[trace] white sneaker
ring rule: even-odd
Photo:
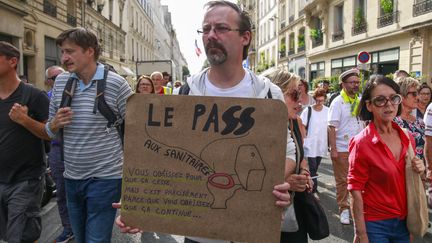
[[[341,224],[348,225],[350,224],[350,214],[348,209],[346,209],[342,211],[340,215],[340,220]]]

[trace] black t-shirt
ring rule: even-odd
[[[38,178],[44,173],[45,168],[44,153],[41,139],[35,136],[24,127],[12,121],[8,115],[14,103],[21,103],[24,83],[20,83],[18,87],[9,97],[4,100],[0,99],[0,183],[8,183]],[[38,121],[46,121],[48,118],[49,99],[45,92],[33,87],[29,101],[27,105],[32,118]]]

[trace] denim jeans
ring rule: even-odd
[[[312,177],[317,176],[318,166],[319,168],[320,162],[321,164],[322,157],[308,157],[308,161],[310,173],[311,178]],[[317,192],[318,182],[316,177],[315,179],[313,179],[314,184],[312,192],[314,193]]]
[[[392,219],[375,221],[366,221],[366,229],[368,237],[370,243],[409,243],[410,241],[409,234],[406,223],[406,220],[400,220],[401,219],[397,218]]]
[[[61,219],[62,225],[66,230],[71,230],[71,229],[66,202],[66,196],[64,180],[63,174],[65,169],[64,168],[64,163],[61,159],[61,145],[57,144],[52,144],[50,152],[48,156],[48,160],[51,171],[56,184],[56,196],[59,214]]]
[[[116,213],[116,209],[112,209],[112,203],[119,202],[121,194],[121,179],[107,179],[91,178],[84,180],[77,180],[65,179],[65,183],[69,216],[75,238],[75,242],[80,243],[107,243],[111,242],[112,229]]]

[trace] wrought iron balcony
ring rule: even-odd
[[[333,32],[332,38],[333,42],[334,42],[344,39],[344,32],[342,31],[338,31],[334,33]]]
[[[69,14],[67,14],[67,23],[72,26],[75,27],[77,26],[77,21],[76,17]]]
[[[299,46],[297,49],[298,54],[299,53],[303,51],[305,51],[305,46],[303,45],[304,46]]]
[[[44,13],[45,13],[53,17],[56,17],[57,13],[57,9],[56,5],[52,4],[50,1],[46,0],[44,0],[43,5],[43,9]]]
[[[431,12],[432,12],[432,0],[424,0],[424,1],[417,3],[413,5],[413,15],[414,17],[425,14]]]
[[[304,13],[304,8],[302,9],[298,12],[298,15],[299,17],[303,15]]]
[[[286,51],[279,51],[279,58],[284,58],[286,55]]]
[[[293,49],[289,49],[288,54],[288,56],[295,54],[295,50]]]
[[[323,37],[321,36],[315,39],[312,39],[312,46],[313,48],[323,45]]]
[[[290,23],[294,21],[295,16],[294,15],[290,15],[292,16],[289,16],[289,21]]]
[[[355,23],[353,28],[352,26],[352,36],[367,32],[367,23],[365,22],[359,25],[355,25]]]
[[[379,28],[391,25],[394,23],[399,22],[399,11],[395,11],[397,12],[391,12],[393,13],[386,14],[378,18],[378,28]]]

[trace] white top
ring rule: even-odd
[[[425,126],[425,135],[428,136],[432,136],[432,103],[430,104],[429,104],[425,112],[423,120],[424,120]]]
[[[335,127],[336,131],[336,147],[338,152],[348,152],[348,147],[350,139],[359,133],[364,127],[363,122],[356,117],[352,116],[351,111],[351,103],[345,103],[341,95],[338,95],[333,101],[330,106],[328,116],[328,125]]]
[[[205,77],[205,91],[204,95],[207,96],[214,96],[231,97],[235,97],[246,98],[253,97],[255,96],[254,91],[252,88],[252,80],[248,72],[245,72],[245,74],[243,78],[236,86],[228,88],[220,88],[215,86],[209,81],[208,76],[207,74]]]
[[[328,118],[328,112],[329,108],[324,105],[321,111],[315,111],[311,106],[311,114],[308,131],[307,130],[307,135],[304,140],[304,156],[313,158],[314,157],[322,157],[326,156],[327,152],[328,144],[327,126]],[[308,119],[308,108],[303,110],[303,111],[300,117],[304,126],[306,126]]]

